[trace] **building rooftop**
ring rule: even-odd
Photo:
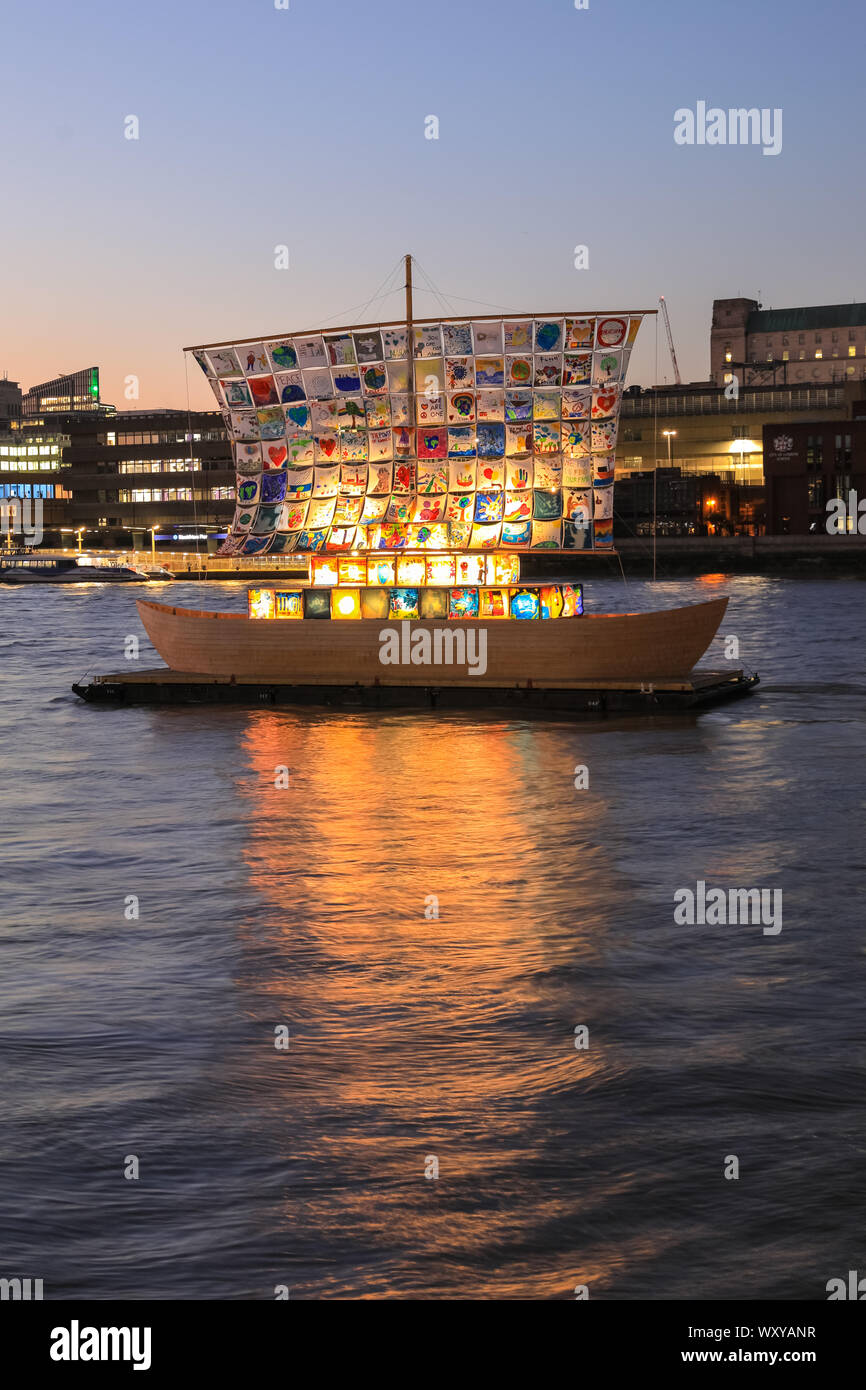
[[[866,303],[853,303],[755,311],[748,315],[747,334],[781,332],[808,331],[832,328],[858,327],[866,325]]]
[[[185,407],[155,407],[149,408],[132,410],[122,409],[116,413],[124,418],[149,418],[167,416],[184,416],[188,414],[199,415],[205,414],[220,415],[220,413],[216,408],[204,410],[194,410],[190,411]]]
[[[841,381],[789,385],[781,384],[749,384],[741,388],[737,396],[728,395],[725,386],[702,383],[680,386],[666,385],[644,388],[630,388],[622,394],[621,420],[642,416],[728,414],[755,412],[770,413],[822,409],[845,410],[846,385]]]

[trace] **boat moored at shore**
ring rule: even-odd
[[[423,618],[421,600],[398,590],[388,594],[388,610],[378,617],[360,617],[360,594],[348,598],[351,610],[323,623],[347,596],[336,588],[330,595],[312,590],[276,591],[261,617],[195,610],[141,600],[136,605],[150,641],[172,671],[222,678],[269,681],[308,686],[420,686],[429,685],[546,688],[565,688],[623,680],[641,683],[687,679],[714,637],[728,604],[726,597],[678,608],[643,613],[580,615],[575,604],[570,613],[549,591],[577,588],[569,585],[516,586],[508,602],[521,601],[524,616]],[[285,619],[277,616],[277,591],[302,605],[306,592],[329,601],[319,615]],[[559,606],[558,616],[542,617],[542,601]],[[253,590],[251,606],[263,604],[263,590]]]
[[[654,612],[584,615],[582,585],[568,575],[568,555],[612,556],[615,455],[618,420],[629,360],[645,310],[535,312],[417,320],[413,317],[411,257],[407,255],[405,319],[206,344],[190,349],[213,391],[232,441],[237,479],[235,516],[219,555],[256,561],[291,556],[305,573],[249,590],[247,613],[210,612],[145,601],[137,604],[148,637],[168,667],[166,686],[197,687],[218,681],[260,692],[270,684],[289,700],[294,692],[406,692],[438,699],[438,692],[561,692],[688,683],[722,622],[727,598]]]
[[[13,584],[51,583],[55,584],[88,583],[147,582],[150,576],[137,567],[112,558],[82,554],[71,556],[37,551],[23,556],[0,554],[0,584]]]

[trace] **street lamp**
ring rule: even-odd
[[[151,533],[151,543],[152,559],[155,563],[155,533],[158,525],[153,525],[149,528]]]
[[[657,524],[657,459],[656,457],[653,480],[653,580],[656,580],[656,546]],[[662,434],[667,438],[668,446],[668,463],[670,469],[671,463],[671,449],[672,439],[676,434],[677,430],[663,430]]]

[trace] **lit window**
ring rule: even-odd
[[[782,356],[782,360],[786,362],[789,360],[789,349],[783,349]]]
[[[732,361],[732,354],[731,350],[726,350],[725,355],[725,361],[729,363]]]
[[[856,345],[851,345],[848,349],[848,357],[856,357]]]
[[[815,351],[815,359],[819,360],[823,358],[823,352],[821,348],[817,348]]]

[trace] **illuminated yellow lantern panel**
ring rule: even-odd
[[[339,558],[338,565],[339,581],[340,585],[367,585],[367,563],[366,558]]]
[[[275,606],[273,589],[249,589],[248,594],[248,616],[252,619],[266,619],[274,617]]]
[[[275,611],[274,616],[279,619],[299,619],[303,617],[303,602],[301,590],[293,591],[275,591]]]
[[[418,619],[420,615],[419,610],[419,590],[415,588],[395,588],[390,591],[389,617],[401,619]]]
[[[394,558],[387,558],[383,559],[367,559],[367,574],[366,583],[371,586],[393,586],[396,582],[396,562]]]
[[[473,587],[460,587],[450,590],[449,609],[449,617],[453,619],[470,619],[479,617],[479,596],[478,589]]]
[[[561,617],[574,617],[583,613],[582,587],[563,584],[562,589],[563,608]]]
[[[563,602],[561,590],[558,586],[546,586],[541,588],[540,595],[541,619],[559,618],[563,611]]]
[[[486,582],[490,585],[504,586],[509,585],[517,585],[519,581],[519,557],[515,555],[503,555],[495,554],[485,556],[486,566]]]
[[[365,588],[361,592],[361,618],[382,620],[388,618],[390,606],[390,597],[388,588],[378,586]]]
[[[426,584],[431,585],[439,585],[450,586],[456,583],[456,557],[451,555],[443,556],[427,556],[426,561]]]
[[[431,620],[444,620],[448,618],[449,612],[449,596],[447,590],[440,588],[424,588],[420,594],[420,618]]]
[[[540,604],[538,590],[534,589],[519,589],[512,592],[510,598],[510,616],[515,619],[528,620],[538,619],[540,615]]]
[[[480,590],[480,618],[496,619],[507,618],[509,614],[509,594],[508,589],[494,588]]]
[[[325,557],[313,557],[311,564],[313,585],[317,587],[336,585],[339,580],[338,561]]]
[[[462,555],[457,557],[457,584],[462,585],[470,585],[484,583],[486,576],[486,561],[489,557],[482,555]]]
[[[397,586],[408,586],[415,587],[423,585],[425,581],[425,559],[421,557],[406,557],[402,556],[397,559]]]
[[[361,602],[359,589],[333,588],[331,595],[331,616],[335,619],[361,619]]]

